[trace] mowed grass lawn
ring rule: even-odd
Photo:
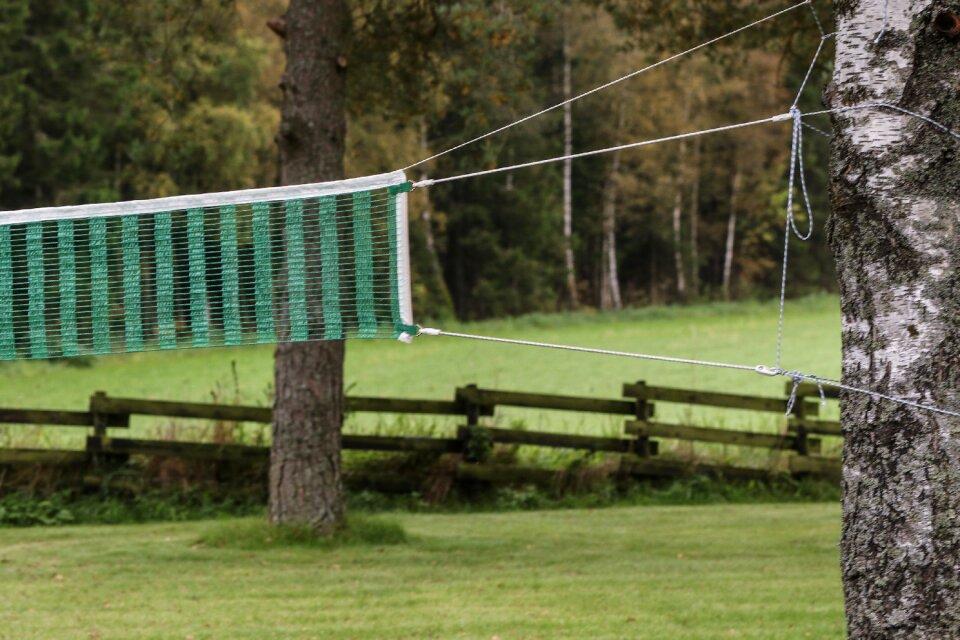
[[[0,638],[296,638],[587,639],[844,638],[838,560],[839,508],[833,504],[621,508],[496,514],[389,515],[405,527],[410,541],[394,546],[347,546],[336,549],[289,547],[248,550],[196,544],[209,531],[249,526],[249,522],[229,521],[176,524],[0,530]]]
[[[347,352],[345,382],[348,394],[451,399],[455,387],[469,383],[510,390],[619,398],[622,383],[643,380],[655,385],[778,396],[783,396],[785,380],[742,372],[424,336],[408,346],[394,341],[350,341]],[[0,407],[29,407],[53,409],[84,409],[93,390],[102,390],[116,396],[210,402],[214,390],[220,400],[258,405],[270,405],[273,348],[265,346],[109,356],[97,359],[90,368],[68,367],[64,363],[32,362],[0,363]],[[777,303],[771,301],[650,308],[613,313],[557,314],[450,326],[445,328],[496,336],[755,365],[775,363]],[[839,375],[840,327],[837,298],[821,295],[788,302],[783,366],[833,377]],[[520,410],[497,411],[503,425],[522,420],[528,428],[586,431],[620,430],[621,418],[567,416]],[[361,430],[391,429],[400,431],[425,428],[423,421],[390,426],[379,416],[351,416],[347,429]],[[699,409],[681,416],[686,420],[735,425],[753,417]],[[136,419],[133,430],[138,435],[161,428],[158,420]],[[455,422],[430,422],[450,429]],[[675,418],[668,407],[659,417]],[[235,386],[231,364],[237,366]]]

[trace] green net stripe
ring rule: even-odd
[[[0,227],[0,359],[7,360],[15,359],[17,355],[13,316],[14,310],[13,281],[11,231],[9,227]]]
[[[239,268],[236,220],[236,209],[232,205],[221,209],[220,222],[220,232],[221,254],[223,258],[223,277],[224,341],[225,346],[235,346],[241,344],[242,338],[240,303]]]
[[[157,346],[161,349],[172,349],[177,347],[177,333],[174,303],[174,257],[172,239],[172,214],[168,212],[162,212],[155,215],[155,256],[156,272],[155,276],[157,307]]]
[[[255,298],[257,343],[271,343],[274,339],[275,331],[273,297],[273,277],[270,220],[270,207],[262,203],[253,205],[253,231],[255,250]]]
[[[405,311],[399,267],[406,262],[404,210],[409,184],[398,180],[396,184],[358,191],[254,202],[235,202],[144,213],[50,219],[4,225],[0,212],[0,360],[47,358],[166,349],[354,338],[396,338],[412,330]]]
[[[320,198],[319,209],[321,243],[322,287],[324,338],[330,340],[342,339],[343,335],[343,322],[341,314],[340,285],[336,214],[336,202],[333,197]]]
[[[79,351],[77,327],[77,294],[76,261],[74,239],[74,224],[69,221],[58,221],[58,245],[60,282],[59,286],[60,302],[60,315],[62,352],[64,356],[75,356]]]
[[[143,347],[143,335],[141,319],[142,312],[140,278],[139,221],[137,217],[129,216],[122,218],[121,222],[123,265],[123,298],[125,337],[127,349],[131,351],[141,351]]]
[[[93,350],[94,354],[104,354],[111,352],[110,317],[110,283],[108,263],[107,230],[107,219],[103,218],[90,219],[88,232],[90,239],[91,322]]]

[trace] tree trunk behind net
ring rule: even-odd
[[[960,142],[915,118],[883,108],[836,114],[831,176],[834,211],[829,236],[838,263],[843,319],[843,382],[948,408],[960,405]],[[841,417],[845,432],[841,558],[849,638],[920,639],[960,638],[960,420],[848,393],[843,399]],[[953,19],[939,15],[958,2],[890,0],[888,30],[876,44],[883,20],[884,0],[836,0],[838,36],[834,82],[828,93],[832,108],[884,101],[931,117],[960,130],[960,40],[937,29],[937,23],[948,28]]]
[[[575,259],[573,249],[572,222],[573,213],[572,208],[572,160],[568,158],[564,161],[563,170],[563,241],[566,283],[570,308],[575,309],[579,308],[579,298],[576,279]],[[564,16],[562,52],[563,58],[563,97],[565,101],[572,97],[572,69],[569,16]],[[572,104],[568,102],[563,106],[563,124],[564,156],[572,155],[573,128],[572,117]]]
[[[330,531],[342,520],[341,431],[344,410],[343,387],[344,343],[339,341],[279,345],[276,351],[273,438],[270,473],[270,518],[273,523],[305,522],[322,531]],[[283,185],[342,179],[345,135],[345,51],[350,18],[344,0],[291,0],[285,19],[285,48],[288,64],[281,85],[283,92],[282,122],[278,140]]]

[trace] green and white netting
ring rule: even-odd
[[[115,203],[0,212],[0,360],[35,359],[154,350],[358,338],[393,338],[408,341],[416,330],[412,322],[406,203],[410,184],[401,172],[335,182]]]

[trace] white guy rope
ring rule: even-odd
[[[802,241],[808,240],[812,235],[814,227],[814,216],[806,184],[803,160],[803,128],[802,113],[798,107],[799,101],[817,63],[827,40],[835,34],[824,34],[821,26],[822,36],[791,107],[790,112],[793,122],[791,141],[790,161],[783,256],[782,260],[776,353],[776,366],[778,370],[781,365],[786,288],[790,237],[791,231]],[[798,168],[799,170],[800,183],[808,217],[808,229],[805,235],[799,232],[794,219],[793,204],[795,180]]]
[[[793,126],[787,200],[783,259],[782,266],[778,324],[776,355],[776,369],[780,368],[781,364],[786,286],[789,251],[789,245],[791,232],[802,241],[808,240],[812,235],[814,227],[814,216],[805,180],[802,149],[803,132],[802,123],[802,114],[798,108],[792,107]],[[797,228],[793,210],[796,176],[798,172],[801,189],[808,217],[808,229],[805,234],[800,232]]]
[[[840,107],[801,114],[805,117],[827,114],[840,113],[848,111],[867,109],[890,109],[911,116],[927,123],[955,138],[960,140],[960,132],[956,132],[945,125],[929,117],[889,103],[881,102],[877,102],[858,105]]]
[[[441,183],[493,174],[525,168],[564,161],[570,159],[575,159],[666,142],[679,140],[769,123],[782,122],[793,119],[791,112],[761,119],[676,135],[573,154],[475,172],[435,179],[429,179],[414,183],[414,187],[426,187]]]
[[[873,44],[878,44],[887,31],[889,15],[889,0],[885,0],[883,7],[883,14],[882,25],[881,30],[875,39]]]
[[[823,34],[803,80],[794,100],[792,107],[797,107],[803,92],[810,78],[825,44],[827,40],[836,34],[832,33],[830,34]]]
[[[812,0],[805,0],[796,4],[746,25],[681,52],[660,60],[648,66],[629,73],[616,79],[534,113],[496,129],[437,153],[403,168],[404,171],[503,132],[513,127],[538,117],[563,106],[608,88],[629,79],[707,47],[794,10],[802,6],[811,4]]]
[[[535,347],[577,352],[664,362],[749,371],[756,371],[756,367],[726,363],[627,352],[547,343],[450,332],[434,328],[420,328],[418,335],[433,336],[443,336],[514,345]]]
[[[296,185],[168,197],[120,202],[26,209],[0,212],[0,226],[43,221],[98,218],[126,215],[138,215],[217,206],[236,205],[276,200],[299,199],[343,194],[389,187],[407,182],[405,174],[399,170],[395,172],[337,181]]]
[[[800,381],[808,381],[818,384],[822,391],[822,386],[830,386],[851,392],[863,394],[930,412],[960,418],[959,412],[844,384],[838,381],[796,371],[786,371],[778,367],[772,368],[761,365],[756,366],[645,354],[540,342],[444,331],[440,329],[420,327],[417,336],[441,336],[520,346],[533,347],[600,355],[638,359],[651,361],[744,371],[748,371],[767,376],[784,376],[793,379],[795,383],[792,396],[795,400],[796,388]]]
[[[811,130],[815,133],[819,135],[830,139],[833,135],[823,130],[808,123],[802,122],[803,126]],[[801,115],[806,115],[805,113]]]
[[[809,5],[811,13],[812,13],[817,27],[822,37],[826,35],[825,30],[821,21],[818,13],[812,1]]]

